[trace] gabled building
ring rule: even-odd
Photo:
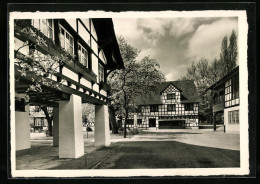
[[[82,128],[82,103],[90,103],[95,105],[95,146],[108,146],[110,143],[109,124],[107,102],[107,95],[108,87],[106,82],[107,76],[112,70],[124,68],[124,66],[115,34],[113,23],[111,18],[51,19],[33,19],[14,19],[14,28],[10,35],[13,41],[14,48],[9,52],[13,52],[14,58],[9,59],[14,63],[15,79],[15,128],[15,138],[16,142],[14,146],[16,150],[26,149],[30,148],[30,125],[29,106],[45,105],[53,107],[53,146],[59,146],[59,158],[76,158],[84,155],[84,148]],[[33,68],[25,75],[18,61],[24,61],[29,63],[36,62],[43,62],[47,64],[54,60],[56,61],[54,74],[50,75],[39,72]],[[41,92],[31,91],[26,91],[31,84],[37,85],[34,80],[41,84]],[[25,103],[26,99],[26,93],[30,98],[29,104]]]
[[[164,82],[157,86],[156,87],[157,90],[153,93],[139,98],[136,103],[139,107],[136,113],[130,117],[127,123],[127,127],[138,127],[142,128],[155,127],[159,129],[172,128],[198,128],[199,121],[198,114],[199,103],[199,99],[194,81],[190,80],[183,81],[172,81]]]
[[[237,66],[237,67],[208,88],[208,90],[212,90],[213,110],[213,120],[216,125],[217,123],[217,118],[215,117],[219,116],[223,117],[223,122],[225,126],[225,128],[227,132],[231,131],[238,132],[240,131],[239,120],[239,66]]]

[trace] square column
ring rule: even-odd
[[[80,97],[76,95],[71,95],[69,101],[60,101],[59,104],[59,158],[76,158],[80,157],[84,155],[84,143],[83,139],[82,120],[82,108],[81,101],[82,101],[81,97]]]
[[[156,129],[159,129],[159,119],[160,118],[156,117]]]
[[[59,109],[58,107],[54,107],[53,110],[53,145],[54,147],[58,147],[59,145]]]
[[[16,145],[15,143],[16,149],[17,150],[21,150],[31,148],[30,137],[30,122],[29,107],[27,104],[25,107],[25,111],[15,111],[15,137]]]
[[[108,109],[107,105],[96,105],[95,108],[95,134],[94,132],[95,138],[95,146],[109,146],[111,142],[110,141],[110,137],[109,122],[109,118]]]
[[[137,128],[137,114],[134,114],[134,128]]]

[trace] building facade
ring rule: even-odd
[[[226,131],[229,132],[238,132],[240,131],[239,120],[239,66],[238,66],[218,81],[208,88],[212,90],[213,106],[213,120],[217,125],[217,116],[221,116],[222,117],[222,121],[225,126]]]
[[[54,146],[59,146],[59,158],[76,158],[84,154],[84,147],[82,129],[82,103],[90,103],[95,105],[95,146],[104,145],[106,146],[110,144],[107,102],[107,95],[108,87],[106,83],[107,76],[112,70],[124,68],[124,66],[115,34],[112,19],[106,18],[95,19],[87,18],[83,19],[14,19],[14,32],[10,34],[14,37],[14,56],[13,60],[15,73],[15,114],[16,150],[18,150],[30,148],[30,125],[29,106],[45,105],[49,107],[53,107],[53,142]],[[48,67],[55,71],[50,75],[36,69],[37,63],[41,63],[41,67],[52,63],[56,63]],[[24,71],[21,65],[21,60],[24,63],[34,63],[33,67],[29,67],[28,71]],[[27,90],[33,85],[37,87],[38,82],[41,86],[41,91]],[[29,102],[26,103],[27,96],[29,96]]]
[[[126,125],[131,128],[136,127],[143,128],[154,127],[158,129],[177,128],[198,128],[199,122],[198,114],[199,110],[199,100],[196,88],[194,82],[190,80],[184,81],[174,81],[164,82],[157,86],[157,90],[154,94],[141,97],[137,102],[138,108],[137,112],[131,115]]]

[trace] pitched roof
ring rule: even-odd
[[[219,86],[220,85],[224,84],[226,81],[239,72],[239,66],[236,67],[231,71],[216,82],[206,89],[206,91],[214,89],[214,88]]]
[[[181,102],[184,103],[199,102],[199,99],[196,87],[193,80],[186,80],[182,81],[171,81],[163,82],[155,87],[158,89],[153,92],[144,96],[140,97],[137,99],[136,100],[136,104],[139,105],[146,105],[159,104],[163,104],[162,100],[161,99],[161,94],[170,84],[174,85],[177,89],[181,91]]]

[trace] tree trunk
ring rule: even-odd
[[[108,105],[109,117],[109,121],[111,125],[112,129],[112,134],[118,134],[118,126],[116,121],[115,114],[113,107],[110,105]]]
[[[128,111],[126,109],[126,112],[124,124],[124,138],[126,138],[126,133],[127,133],[126,129],[126,125],[128,117]]]
[[[53,136],[52,125],[53,116],[50,117],[49,112],[48,114],[47,106],[42,106],[41,108],[45,114],[48,124],[48,128],[49,136]]]

